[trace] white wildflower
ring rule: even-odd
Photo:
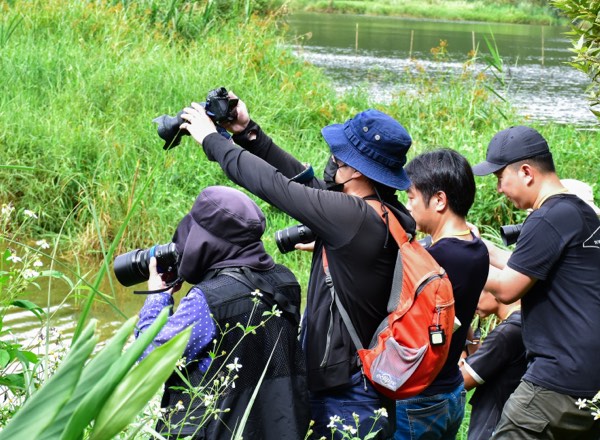
[[[386,417],[386,418],[388,417],[388,413],[386,409],[387,408],[381,408],[374,411],[376,416]]]
[[[176,363],[176,367],[180,370],[182,370],[186,365],[186,359],[185,357],[181,357]]]
[[[598,393],[592,398],[592,402],[595,403],[595,402],[600,401],[600,391],[598,391]]]
[[[235,370],[237,373],[242,366],[242,365],[238,363],[239,359],[238,357],[235,357],[234,362],[226,366],[230,372]]]
[[[582,409],[586,407],[587,405],[587,401],[588,400],[579,398],[576,402],[575,402],[579,409]]]
[[[23,278],[28,279],[35,278],[39,276],[40,275],[39,272],[36,271],[28,268],[29,269],[25,269],[22,273]]]
[[[275,315],[277,317],[281,317],[282,313],[282,311],[276,308],[273,311],[273,315]]]
[[[330,416],[330,423],[326,426],[329,428],[335,428],[337,423],[341,423],[341,419],[340,416],[336,415],[334,416]]]
[[[183,411],[185,408],[182,401],[180,400],[179,400],[176,405],[175,408],[176,411]]]
[[[254,290],[256,291],[251,292],[252,296],[255,296],[262,297],[263,295],[260,291],[259,289]]]
[[[2,217],[9,218],[13,211],[14,211],[14,207],[9,203],[8,205],[3,203],[1,211]]]
[[[208,407],[209,406],[215,401],[215,399],[214,395],[210,394],[208,394],[203,397],[203,402],[204,406]]]
[[[41,260],[36,260],[33,264],[34,267],[41,267],[43,266],[43,262],[39,261]]]
[[[47,241],[43,239],[41,240],[36,241],[36,245],[40,247],[42,249],[47,249],[51,246],[46,242]]]
[[[356,428],[353,427],[349,425],[343,425],[343,430],[347,432],[349,432],[353,435],[356,434],[357,431]]]
[[[6,260],[13,262],[13,263],[17,263],[22,261],[22,259],[16,255],[12,254],[6,258],[8,259]]]
[[[357,413],[353,412],[352,415],[353,418],[356,424],[357,423],[359,422],[359,415]]]
[[[23,212],[25,216],[32,218],[37,219],[38,217],[36,213],[30,210],[26,209]]]
[[[600,419],[600,410],[597,410],[592,412],[592,416],[594,417],[594,420],[596,420]]]

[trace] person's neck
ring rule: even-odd
[[[513,313],[518,310],[520,310],[521,306],[520,302],[519,302],[507,305],[500,303],[498,310],[496,314],[502,321],[506,320]]]
[[[363,179],[359,178],[355,178],[345,184],[344,187],[343,192],[349,195],[355,196],[361,198],[377,195],[373,185],[369,182]]]
[[[471,240],[472,238],[469,228],[464,218],[457,216],[453,214],[447,213],[448,215],[441,216],[440,220],[435,228],[429,232],[432,237],[432,242],[434,243],[444,238],[456,238],[462,240]]]
[[[542,204],[550,197],[557,194],[569,192],[562,184],[556,175],[550,175],[543,180],[541,184],[535,200],[532,206],[533,209],[539,209]]]

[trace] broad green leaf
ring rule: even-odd
[[[19,439],[36,439],[40,437],[42,432],[51,424],[63,405],[67,402],[76,386],[86,361],[92,352],[98,340],[94,335],[96,321],[92,320],[82,333],[81,337],[73,346],[54,375],[36,392],[25,403],[10,422],[0,433],[0,440]]]
[[[127,426],[148,403],[172,373],[178,360],[182,355],[187,345],[192,329],[192,325],[163,345],[154,350],[124,378],[104,405],[97,418],[90,440],[101,440],[110,439]]]
[[[9,362],[11,358],[10,354],[6,350],[2,349],[0,349],[0,368],[4,368]]]
[[[88,414],[87,417],[73,420],[70,432],[66,429],[76,410],[83,401],[86,395],[97,385],[108,370],[109,366],[116,362],[121,355],[124,346],[132,332],[138,317],[133,317],[124,323],[103,349],[101,349],[85,367],[75,390],[69,401],[62,407],[54,422],[42,435],[39,440],[60,439],[63,434],[72,433],[72,438],[76,438],[81,435],[89,423],[94,417],[96,413]]]
[[[105,361],[98,365],[105,368],[106,372],[101,379],[95,383],[93,387],[83,398],[70,419],[61,437],[62,440],[71,440],[78,439],[80,435],[82,426],[87,426],[90,422],[97,415],[99,410],[114,390],[127,374],[146,348],[154,339],[167,320],[169,315],[169,308],[165,307],[157,317],[153,324],[143,333],[134,342],[119,358],[112,362]]]
[[[31,363],[35,364],[39,360],[38,356],[34,353],[29,351],[20,351],[20,350],[15,353],[15,356],[22,364],[27,365]]]
[[[26,310],[30,311],[37,317],[41,320],[46,314],[44,310],[31,301],[22,299],[11,301],[11,305],[22,308]]]
[[[23,374],[19,373],[20,374],[10,374],[0,377],[0,386],[6,386],[10,388],[14,388],[25,389],[25,382]]]

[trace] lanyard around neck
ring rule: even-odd
[[[544,196],[536,208],[535,205],[533,209],[539,209],[542,205],[545,202],[551,197],[555,196],[556,195],[569,192],[568,189],[564,188],[563,189],[553,192],[550,193]]]
[[[445,238],[449,238],[456,237],[465,236],[471,234],[471,233],[470,229],[466,230],[451,234],[447,234],[440,237],[434,240],[432,240],[431,246],[432,246],[439,241]]]

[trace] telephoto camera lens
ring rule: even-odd
[[[114,262],[113,269],[116,277],[120,284],[127,287],[149,280],[149,269],[150,259],[154,256],[157,261],[157,269],[158,273],[166,273],[175,271],[179,261],[179,257],[174,243],[160,245],[156,245],[148,249],[136,249],[116,257]]]
[[[275,234],[275,240],[279,250],[282,253],[286,253],[295,250],[295,245],[299,243],[305,244],[314,241],[316,237],[312,231],[304,225],[300,224],[298,225],[292,226],[282,230],[277,231]]]
[[[519,236],[523,225],[521,222],[521,224],[511,225],[505,225],[500,227],[501,237],[504,245],[507,246],[511,245],[517,242]]]

